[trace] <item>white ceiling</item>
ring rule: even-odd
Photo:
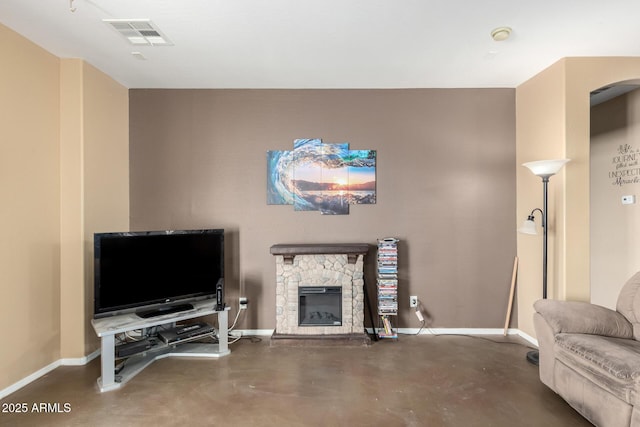
[[[640,56],[640,0],[211,0],[0,0],[0,22],[61,58],[82,58],[128,88],[453,88],[516,87],[564,56]],[[148,18],[173,42],[173,46],[132,46],[102,19]],[[490,36],[491,29],[500,26],[513,27],[512,37],[497,43]],[[147,60],[136,59],[131,53],[141,52]]]

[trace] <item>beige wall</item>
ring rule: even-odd
[[[84,217],[83,208],[84,204],[82,172],[83,168],[83,128],[82,123],[83,93],[82,88],[83,62],[78,59],[62,59],[61,63],[60,94],[60,158],[61,172],[60,176],[61,192],[61,290],[61,352],[67,357],[79,357],[84,356],[82,338],[85,324],[82,307],[84,303],[84,262],[83,229]]]
[[[56,58],[0,24],[0,57],[11,58],[0,67],[0,190],[0,219],[4,225],[4,233],[0,243],[0,331],[11,338],[10,344],[0,346],[0,390],[6,389],[41,369],[65,358],[82,358],[97,348],[97,340],[90,326],[92,311],[92,290],[90,242],[94,230],[112,227],[119,229],[128,226],[128,90],[81,60]]]
[[[63,249],[62,256],[61,306],[62,310],[62,355],[66,358],[81,357],[90,353],[98,348],[99,342],[90,324],[93,312],[93,232],[128,229],[129,216],[128,161],[128,90],[88,64],[78,59],[63,59],[61,67],[61,128],[62,238]]]
[[[517,184],[517,214],[514,224],[514,228],[519,226],[531,211],[536,208],[543,208],[543,185],[541,179],[521,165],[525,162],[566,157],[564,147],[561,143],[565,127],[565,87],[563,78],[566,65],[561,61],[518,88],[516,94],[517,147],[516,162]],[[543,242],[540,216],[536,214],[535,219],[539,234],[536,236],[517,234],[519,259],[518,282],[518,304],[520,312],[518,323],[520,328],[533,336],[531,303],[542,297],[542,258]],[[558,246],[562,240],[557,238],[562,232],[564,225],[562,221],[558,221],[562,207],[561,196],[566,167],[558,174],[550,178],[548,216],[548,298],[558,298],[556,285],[561,267],[557,264],[555,254],[559,253]]]
[[[573,159],[560,174],[551,178],[550,189],[550,231],[549,298],[589,301],[590,297],[589,160],[589,132],[590,114],[589,95],[591,91],[612,83],[639,78],[640,74],[640,58],[567,58],[556,63],[516,89],[517,143],[517,162],[554,158],[567,157]],[[520,329],[529,334],[534,335],[532,319],[534,301],[541,297],[542,269],[540,263],[541,238],[536,240],[530,236],[518,235],[518,254],[521,260],[521,269],[518,276],[519,296],[518,300]],[[523,167],[517,166],[517,221],[521,221],[532,208],[542,206],[541,186],[536,192],[534,182],[540,180]]]
[[[275,323],[275,262],[268,249],[275,243],[350,242],[375,244],[376,239],[391,236],[400,238],[400,326],[418,328],[420,324],[408,306],[408,295],[418,295],[434,327],[501,328],[504,323],[515,248],[515,154],[514,91],[509,89],[417,90],[131,90],[131,224],[133,229],[150,229],[218,227],[227,229],[227,269],[228,301],[235,307],[239,291],[251,301],[243,328],[273,328]],[[316,212],[295,212],[292,206],[270,206],[266,204],[266,151],[292,149],[294,138],[317,137],[327,142],[349,142],[352,149],[377,149],[377,205],[352,206],[349,216],[323,216]],[[369,295],[374,297],[373,251],[366,264]]]
[[[0,56],[3,60],[0,72],[0,220],[3,235],[0,239],[0,333],[6,338],[0,347],[0,389],[5,387],[46,366],[60,358],[60,239],[59,131],[59,60],[0,24]]]
[[[590,204],[591,222],[591,302],[615,309],[618,293],[628,278],[640,269],[640,176],[623,176],[621,181],[617,181],[617,174],[627,171],[637,174],[640,168],[640,90],[636,90],[591,108],[591,154],[590,158],[591,174]],[[621,198],[626,195],[634,195],[637,203],[630,205],[622,205]]]
[[[96,349],[100,343],[88,321],[93,317],[93,233],[127,229],[129,224],[129,91],[109,77],[85,63],[83,84],[84,92],[83,124],[84,136],[84,203],[85,214],[83,243],[85,248],[84,313],[85,326],[84,339],[84,355]]]

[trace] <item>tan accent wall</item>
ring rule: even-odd
[[[0,69],[0,223],[3,229],[0,241],[0,333],[5,338],[0,347],[0,390],[48,365],[60,358],[60,226],[59,142],[59,60],[0,24],[0,56],[3,60]]]
[[[128,229],[128,90],[90,65],[78,59],[63,59],[61,66],[61,175],[62,221],[61,230],[63,250],[62,255],[61,305],[62,309],[62,356],[66,358],[82,357],[97,349],[99,342],[90,324],[93,313],[93,232]]]
[[[84,355],[82,341],[78,339],[86,327],[82,310],[77,309],[83,306],[84,285],[84,247],[83,243],[84,203],[82,172],[84,168],[83,149],[83,93],[82,89],[83,61],[78,59],[62,59],[60,67],[60,158],[61,172],[60,176],[61,190],[61,281],[60,285],[61,295],[60,305],[61,309],[61,350],[65,357],[80,357]]]
[[[517,216],[513,226],[518,228],[534,208],[543,208],[543,181],[521,165],[525,162],[566,157],[562,142],[565,128],[565,86],[563,78],[566,66],[562,60],[518,88],[516,93],[517,149],[516,160],[517,188]],[[518,282],[519,328],[533,336],[532,309],[532,302],[542,297],[543,241],[541,223],[541,217],[536,212],[535,219],[539,234],[535,236],[518,234],[518,253],[519,259]],[[566,165],[560,173],[550,178],[549,186],[548,227],[548,298],[556,298],[558,278],[561,267],[556,261],[556,255],[559,251],[558,246],[563,241],[557,237],[563,233],[564,223],[559,220],[563,205],[560,199],[566,169]]]
[[[637,79],[640,75],[640,58],[566,58],[548,68],[516,89],[517,152],[516,157],[518,165],[526,161],[563,157],[573,159],[560,174],[551,178],[549,215],[550,219],[549,298],[589,301],[590,297],[590,263],[589,196],[590,116],[589,95],[591,91],[615,82]],[[521,260],[521,269],[518,277],[519,295],[519,328],[528,334],[535,335],[532,322],[533,304],[541,295],[542,272],[541,261],[541,250],[542,240],[518,234],[518,254]],[[542,184],[538,184],[539,190],[535,190],[535,182],[540,180],[523,167],[517,166],[517,222],[522,221],[529,210],[542,205]]]
[[[400,287],[399,291],[400,326],[419,328],[420,323],[409,307],[409,295],[418,295],[432,327],[503,328],[515,249],[515,144],[514,89],[429,89],[421,90],[132,90],[130,94],[131,190],[131,229],[226,228],[228,302],[235,308],[239,292],[251,302],[239,328],[273,328],[275,324],[275,261],[268,248],[276,243],[374,243],[377,238],[399,237]],[[295,212],[293,206],[266,205],[266,151],[271,150],[292,150],[294,138],[322,138],[324,142],[349,142],[352,149],[377,149],[377,204],[352,206],[348,216],[324,216],[317,212]],[[365,260],[365,278],[371,301],[375,300],[374,251]]]
[[[87,354],[99,347],[99,342],[89,322],[93,315],[93,233],[98,232],[127,230],[129,225],[129,93],[127,89],[87,63],[83,63],[83,123],[84,145],[83,149],[84,169],[84,221],[83,225],[84,235],[82,240],[84,251],[84,310],[82,314],[85,326],[83,354]]]

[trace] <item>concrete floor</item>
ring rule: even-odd
[[[0,426],[193,426],[213,425],[226,426],[457,426],[591,426],[588,422],[539,381],[537,368],[525,361],[526,343],[518,338],[417,335],[401,336],[399,340],[374,342],[369,347],[308,347],[270,346],[268,336],[258,343],[244,340],[231,345],[231,355],[218,359],[198,359],[168,358],[156,361],[119,390],[99,394],[96,383],[99,372],[99,358],[82,367],[61,367],[0,401],[5,411],[10,403],[26,403],[29,408],[26,414],[0,413]],[[68,413],[32,413],[33,403],[59,403],[63,412],[67,402]]]

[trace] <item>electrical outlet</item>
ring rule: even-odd
[[[413,308],[418,306],[418,297],[416,296],[410,296],[410,299],[409,306]]]
[[[244,310],[248,308],[247,307],[248,301],[246,297],[240,297],[239,300],[239,306],[240,310]]]

